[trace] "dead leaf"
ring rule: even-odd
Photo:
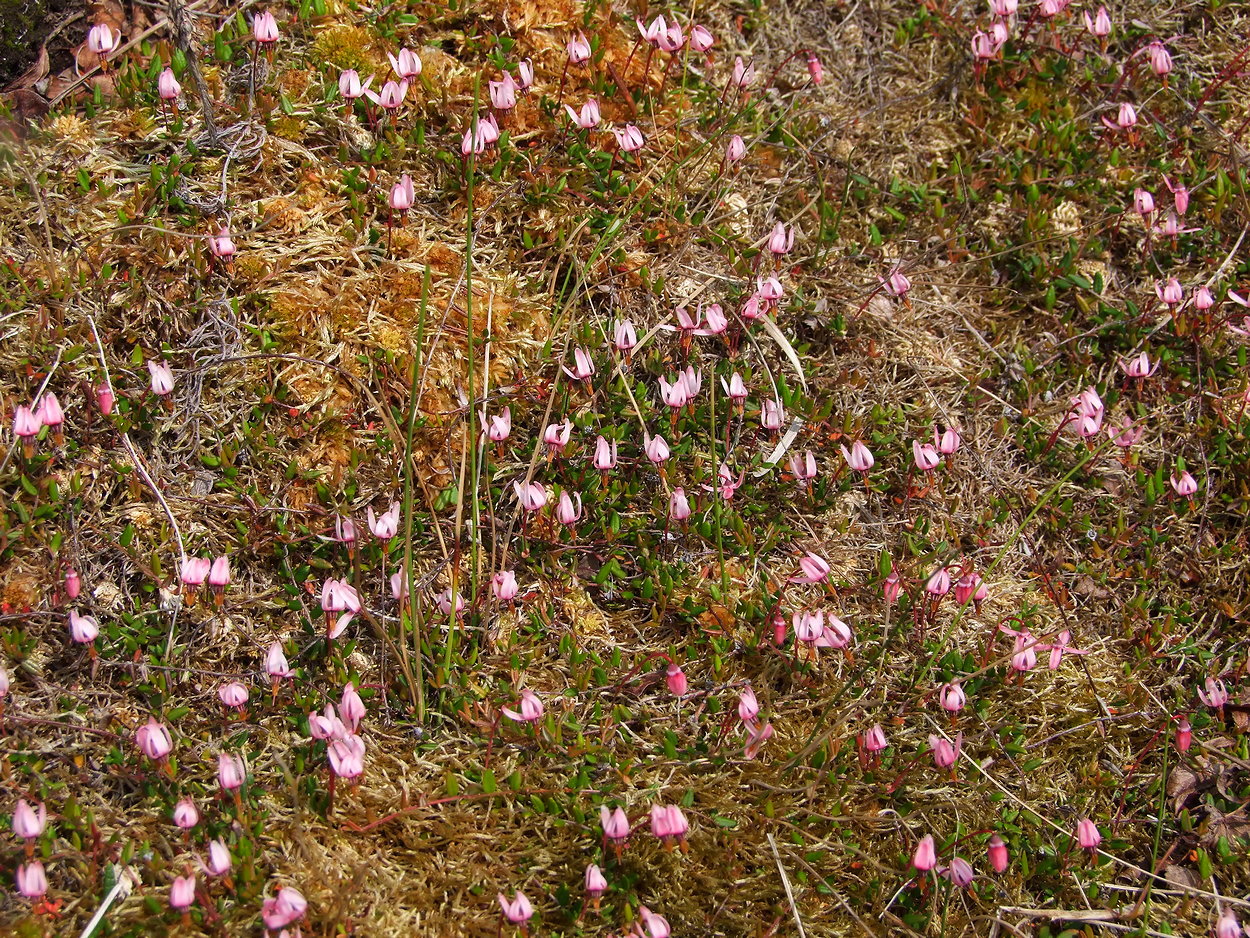
[[[1175,864],[1169,864],[1165,870],[1165,878],[1170,884],[1184,888],[1197,888],[1200,884],[1200,878],[1194,870]]]
[[[4,90],[5,92],[26,91],[34,90],[38,84],[46,78],[50,71],[49,58],[46,45],[41,45],[36,60],[29,68],[10,83]]]
[[[1167,792],[1172,801],[1174,811],[1179,811],[1196,792],[1197,786],[1201,780],[1197,773],[1184,766],[1175,766],[1169,774],[1167,785]]]

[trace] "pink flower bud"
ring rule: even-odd
[[[1186,718],[1182,717],[1177,723],[1175,734],[1175,744],[1178,751],[1182,753],[1187,752],[1191,746],[1192,742],[1192,729],[1190,723]]]
[[[81,591],[81,578],[77,571],[72,567],[66,569],[64,580],[64,587],[67,596],[71,601],[77,599]]]
[[[232,858],[230,852],[223,841],[218,839],[210,842],[209,847],[208,860],[204,867],[211,876],[224,876],[232,869]]]
[[[1009,863],[1008,849],[1001,836],[996,833],[991,836],[988,845],[987,852],[991,866],[998,874],[1005,871]]]
[[[198,824],[200,819],[200,814],[193,801],[189,798],[183,798],[177,802],[172,813],[172,817],[176,826],[184,830],[190,830]]]
[[[600,811],[601,824],[605,839],[616,842],[622,841],[628,838],[630,833],[630,823],[624,811],[619,807],[611,811],[605,806],[601,806]]]
[[[233,681],[221,685],[218,690],[218,697],[222,704],[229,708],[240,709],[245,706],[249,698],[249,692],[245,685],[237,681]]]
[[[218,780],[222,789],[227,791],[239,789],[245,781],[246,773],[242,760],[232,754],[223,753],[219,755],[218,772]]]
[[[901,578],[896,570],[892,570],[883,583],[883,596],[886,602],[891,605],[897,601],[901,593],[902,583]]]
[[[95,388],[96,403],[101,412],[104,416],[108,416],[112,413],[115,403],[115,396],[112,390],[107,383],[102,383]]]
[[[161,73],[158,78],[158,94],[161,99],[165,101],[173,101],[177,99],[181,92],[181,85],[177,80],[172,68],[166,67]]]
[[[1076,838],[1080,847],[1090,851],[1096,850],[1101,841],[1101,835],[1095,823],[1089,819],[1081,819],[1078,823],[1076,829]]]
[[[496,599],[501,602],[510,602],[515,598],[519,591],[518,583],[514,571],[506,570],[498,573],[493,576],[491,581],[492,591]]]
[[[590,897],[596,898],[604,893],[608,888],[608,884],[601,870],[597,865],[592,863],[587,866],[584,877],[585,890]]]
[[[253,39],[261,45],[275,43],[279,37],[278,27],[274,15],[268,10],[253,17],[252,28]]]
[[[19,799],[14,812],[12,820],[13,830],[18,837],[28,840],[32,840],[41,836],[46,827],[47,809],[43,803],[39,803],[38,808],[34,808],[24,799]]]
[[[746,147],[743,138],[739,135],[735,134],[731,138],[726,148],[725,158],[728,163],[734,164],[740,161],[744,158],[746,151]]]
[[[18,866],[15,878],[18,892],[24,898],[33,900],[41,898],[48,891],[48,884],[42,863],[38,861],[33,861]]]
[[[913,855],[912,865],[917,871],[926,872],[933,869],[936,865],[936,851],[933,835],[926,835],[919,843]]]
[[[674,696],[681,697],[685,695],[688,691],[688,681],[680,665],[674,662],[668,665],[666,671],[666,682],[668,689]]]
[[[136,732],[136,745],[144,755],[153,761],[160,761],[169,755],[173,747],[173,741],[167,728],[150,716],[148,722]]]

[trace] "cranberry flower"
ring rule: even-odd
[[[541,700],[532,690],[524,689],[521,693],[517,711],[506,707],[501,709],[503,715],[516,722],[535,722],[541,719],[544,713],[544,706]]]

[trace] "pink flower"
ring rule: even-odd
[[[363,96],[368,83],[363,86],[358,74],[354,69],[346,69],[341,72],[339,80],[339,87],[340,95],[349,101],[353,101]],[[373,81],[371,76],[369,81]]]
[[[347,611],[358,613],[361,609],[361,602],[355,589],[344,579],[328,578],[324,584],[321,592],[320,603],[323,612],[329,613]]]
[[[957,735],[954,743],[935,734],[929,734],[929,743],[935,764],[938,768],[943,769],[951,767],[958,759],[961,747],[962,733]]]
[[[544,441],[553,455],[559,456],[567,445],[571,437],[572,425],[571,421],[566,418],[561,424],[549,424],[544,432]]]
[[[992,13],[997,17],[1006,18],[1014,15],[1018,8],[1018,0],[990,0],[990,5]]]
[[[649,460],[658,465],[664,463],[670,456],[670,450],[664,438],[660,434],[652,437],[648,437],[644,445],[644,450]]]
[[[728,320],[722,308],[719,304],[712,304],[707,307],[706,314],[706,328],[703,334],[710,335],[721,335],[728,329]]]
[[[137,730],[135,735],[136,744],[140,751],[151,760],[159,762],[167,757],[173,748],[173,741],[167,728],[150,716],[148,722]]]
[[[496,110],[503,111],[512,109],[517,104],[517,97],[518,87],[515,81],[509,73],[504,72],[500,80],[488,82],[488,91],[492,105]]]
[[[736,481],[733,476],[732,470],[727,462],[722,462],[718,470],[718,483],[715,487],[703,485],[704,490],[715,491],[726,501],[732,500],[737,490],[741,487],[745,480],[745,470],[741,471]]]
[[[746,151],[745,143],[743,139],[740,135],[735,134],[731,137],[729,142],[726,147],[725,158],[728,163],[733,164],[740,161],[744,158]]]
[[[701,25],[696,25],[692,27],[689,39],[691,48],[698,52],[705,52],[712,47],[715,41],[713,34],[705,27]]]
[[[347,545],[350,549],[357,539],[357,532],[353,521],[340,515],[336,515],[335,522],[335,540]]]
[[[666,669],[666,684],[668,689],[674,696],[683,697],[688,691],[688,680],[680,665],[674,662],[669,664]]]
[[[224,554],[213,559],[208,576],[208,582],[213,591],[220,592],[231,582],[231,577],[228,557]]]
[[[570,370],[567,366],[563,367],[564,372],[572,379],[578,381],[587,381],[595,372],[594,362],[587,350],[579,347],[574,350],[574,368]]]
[[[1084,12],[1084,19],[1088,32],[1095,37],[1101,39],[1109,35],[1112,28],[1111,22],[1105,6],[1100,6],[1092,20],[1088,11]]]
[[[415,190],[410,175],[406,173],[401,176],[399,181],[395,183],[390,192],[388,203],[392,210],[404,214],[412,207],[415,199]]]
[[[403,104],[409,86],[407,81],[396,82],[392,80],[387,80],[379,91],[374,102],[384,109],[390,111],[395,111]],[[372,101],[376,96],[371,92],[366,92]]]
[[[43,803],[39,803],[38,808],[34,808],[24,799],[19,799],[12,818],[13,829],[17,836],[27,840],[32,840],[41,836],[46,827],[47,809]]]
[[[293,676],[294,672],[290,667],[280,642],[275,641],[270,646],[266,654],[265,667],[267,675],[275,681]]]
[[[799,641],[809,644],[815,643],[824,633],[824,614],[820,611],[809,611],[801,610],[795,612],[792,617],[792,622],[796,637]]]
[[[1160,300],[1168,306],[1175,306],[1181,303],[1184,297],[1184,291],[1182,286],[1175,277],[1171,277],[1163,284],[1156,283],[1155,287],[1155,291]]]
[[[962,441],[959,430],[953,426],[941,431],[934,427],[934,444],[940,454],[945,455],[953,455],[960,447]]]
[[[169,904],[172,909],[179,911],[187,909],[194,903],[195,895],[196,879],[194,875],[176,876],[170,888]]]
[[[108,416],[112,413],[115,402],[115,396],[112,390],[107,383],[103,383],[95,388],[95,393],[97,405],[104,416]]]
[[[608,890],[608,884],[600,868],[595,864],[591,863],[586,868],[584,878],[585,890],[592,898],[596,898]]]
[[[951,713],[958,713],[966,704],[966,695],[959,682],[950,682],[942,686],[939,691],[939,702],[941,707]]]
[[[67,568],[64,577],[64,587],[66,595],[71,601],[76,599],[80,595],[81,587],[81,580],[80,576],[76,570],[72,568]]]
[[[183,556],[181,563],[180,578],[184,586],[196,589],[202,586],[211,569],[212,563],[208,558],[190,557]]]
[[[1080,847],[1090,851],[1096,850],[1101,841],[1101,835],[1097,827],[1091,819],[1079,819],[1076,829],[1076,838]]]
[[[628,354],[637,344],[638,340],[635,328],[629,319],[615,321],[613,335],[613,344],[618,351]]]
[[[760,299],[764,300],[771,304],[775,303],[783,297],[784,293],[784,289],[777,277],[773,276],[757,278],[757,293]]]
[[[28,405],[19,405],[15,410],[13,425],[13,431],[15,436],[22,440],[24,444],[31,444],[42,428],[42,420]]]
[[[751,294],[745,302],[739,313],[740,316],[745,322],[750,323],[760,318],[767,310],[767,305],[758,292]]]
[[[645,906],[639,906],[639,920],[645,927],[647,931],[647,938],[671,938],[671,928],[665,918],[652,912]]]
[[[506,406],[501,414],[491,416],[487,418],[483,414],[483,422],[487,436],[492,442],[501,443],[509,438],[511,427],[511,420],[510,407]]]
[[[516,722],[535,722],[541,719],[544,713],[544,706],[541,700],[532,690],[524,689],[521,693],[518,705],[519,710],[513,710],[509,708],[501,708],[503,715]]]
[[[1047,667],[1051,670],[1057,670],[1065,654],[1086,655],[1090,651],[1075,648],[1070,645],[1071,637],[1071,630],[1063,629],[1058,633],[1056,642],[1048,646],[1037,646],[1042,649],[1049,649],[1050,653]]]
[[[519,591],[518,583],[514,571],[506,570],[493,575],[491,583],[493,595],[499,602],[510,602],[515,598]]]
[[[265,899],[262,905],[262,918],[266,927],[275,931],[286,927],[303,919],[307,908],[307,901],[298,891],[290,887],[284,887],[279,890],[276,897]]]
[[[1160,42],[1154,41],[1147,46],[1147,55],[1151,68],[1157,76],[1164,77],[1172,71],[1172,59],[1166,47]]]
[[[944,566],[934,571],[926,582],[925,590],[931,597],[938,598],[944,596],[951,590],[951,579],[949,571]]]
[[[1222,708],[1229,702],[1229,696],[1226,686],[1222,680],[1208,676],[1205,680],[1203,689],[1198,690],[1198,696],[1202,703],[1208,707],[1217,710]]]
[[[158,363],[150,359],[147,364],[151,380],[151,390],[155,395],[162,396],[167,395],[172,392],[174,385],[174,378],[170,366],[164,362]]]
[[[514,480],[513,487],[522,508],[529,512],[536,512],[542,509],[547,503],[547,494],[545,489],[540,483],[534,482],[527,484]]]
[[[182,798],[175,806],[172,815],[175,825],[181,829],[188,830],[195,827],[199,823],[200,815],[193,801],[189,798]]]
[[[727,395],[733,402],[738,403],[745,399],[748,395],[748,390],[740,374],[735,371],[728,382],[721,378],[722,385]]]
[[[887,292],[892,295],[900,298],[905,297],[911,288],[911,281],[901,270],[895,269],[883,282]]]
[[[48,884],[44,868],[41,862],[36,860],[17,866],[15,878],[18,892],[24,899],[40,899],[48,891]]]
[[[759,703],[751,686],[747,684],[740,693],[737,712],[743,723],[750,724],[755,721],[760,711]]]
[[[222,789],[227,791],[236,790],[242,786],[245,780],[246,772],[243,762],[236,756],[226,753],[220,753],[218,764],[218,781]]]
[[[823,633],[815,642],[815,648],[828,648],[836,650],[844,649],[851,644],[853,637],[851,627],[838,617],[830,613],[826,619],[825,627]]]
[[[863,734],[862,740],[864,749],[870,752],[878,752],[888,748],[889,744],[883,729],[880,724],[876,724]]]
[[[771,724],[766,722],[761,725],[756,723],[748,724],[749,736],[744,746],[743,755],[745,759],[754,759],[758,754],[764,743],[771,739],[775,732]]]
[[[618,456],[618,445],[615,440],[610,441],[601,435],[597,437],[595,449],[592,459],[592,465],[603,473],[609,471],[617,466]]]
[[[685,44],[685,40],[680,24],[675,21],[670,24],[658,41],[658,48],[669,53],[674,53],[680,50]]]
[[[392,594],[398,603],[406,599],[408,595],[407,576],[407,571],[402,568],[391,575],[389,579]]]
[[[941,458],[935,446],[931,444],[922,444],[913,439],[912,444],[914,462],[917,469],[924,472],[932,472],[940,462]]]
[[[963,574],[956,582],[954,588],[955,598],[958,605],[964,605],[975,597],[978,592],[986,591],[985,585],[980,575],[974,571]]]
[[[555,513],[557,520],[561,523],[571,527],[581,518],[583,511],[580,493],[575,493],[571,496],[566,490],[561,492]]]
[[[619,807],[611,811],[605,806],[601,806],[600,811],[601,826],[605,840],[619,842],[628,838],[630,833],[630,823],[624,811]]]
[[[211,876],[223,876],[229,872],[232,867],[232,857],[223,840],[217,839],[209,843],[208,861],[204,866],[205,871]]]
[[[308,714],[309,735],[314,739],[325,740],[338,736],[348,735],[348,731],[339,718],[332,703],[327,702],[324,709],[324,715],[313,711]]]
[[[971,865],[964,858],[953,857],[949,867],[937,870],[939,874],[957,886],[966,887],[970,885],[975,878],[975,874]]]
[[[898,574],[898,570],[891,570],[889,575],[881,585],[881,594],[885,599],[886,603],[892,606],[898,601],[899,594],[903,592],[903,580]]]
[[[1182,184],[1173,184],[1171,180],[1164,174],[1163,178],[1166,186],[1174,197],[1174,204],[1177,214],[1182,216],[1186,214],[1189,203],[1189,190]]]
[[[396,501],[391,503],[388,509],[379,516],[375,514],[371,506],[367,508],[367,521],[369,529],[379,540],[388,541],[397,534],[400,518],[401,504]]]
[[[992,868],[998,873],[1004,872],[1009,864],[1009,858],[1007,846],[999,834],[995,833],[991,837],[988,843],[987,853]]]
[[[88,644],[94,642],[99,633],[99,626],[94,617],[80,615],[76,609],[71,609],[68,615],[70,634],[73,641],[82,644]]]
[[[799,561],[800,573],[790,578],[789,582],[797,582],[818,583],[827,579],[831,571],[829,564],[817,554],[809,551]]]
[[[774,431],[779,430],[784,420],[784,412],[781,403],[774,399],[765,399],[761,405],[760,422],[763,429]]]
[[[875,460],[871,452],[866,445],[859,441],[855,441],[849,451],[843,443],[840,448],[846,462],[855,471],[865,474],[874,466]]]
[[[360,736],[350,734],[330,740],[327,749],[327,756],[331,769],[335,776],[349,780],[359,778],[364,771],[365,742]]]
[[[520,90],[524,91],[528,90],[533,83],[534,77],[532,62],[529,58],[518,62],[517,67],[517,83]]]
[[[1011,665],[1014,670],[1020,673],[1030,671],[1036,666],[1037,658],[1037,650],[1039,646],[1034,637],[1027,629],[1022,629],[1015,635],[1014,644],[1014,651],[1011,660]]]
[[[214,257],[220,258],[228,262],[236,252],[236,246],[232,239],[230,231],[226,225],[220,226],[216,235],[210,235],[208,241],[210,252]]]
[[[249,693],[247,687],[237,680],[221,685],[218,690],[218,696],[223,705],[229,708],[240,709],[245,706],[249,698]]]
[[[268,10],[254,17],[252,21],[252,29],[253,39],[260,44],[268,44],[276,42],[280,36],[274,15]]]
[[[817,467],[815,457],[810,449],[801,454],[797,452],[792,454],[789,465],[791,471],[798,481],[805,484],[817,476]]]
[[[1152,194],[1147,190],[1137,187],[1134,191],[1134,198],[1133,200],[1134,210],[1144,218],[1149,216],[1155,211],[1155,205]]]
[[[973,56],[980,61],[988,61],[996,56],[997,50],[990,35],[978,29],[973,35],[970,43]]]
[[[669,516],[671,520],[680,523],[686,521],[692,513],[688,499],[682,487],[675,487],[670,494],[669,505]]]
[[[518,890],[510,903],[503,893],[499,893],[497,898],[506,919],[513,924],[522,924],[528,921],[533,915],[533,907],[527,897]]]
[[[642,149],[645,143],[645,137],[636,125],[628,123],[622,128],[613,128],[613,132],[620,150],[627,153],[633,153]]]
[[[1131,103],[1125,101],[1119,105],[1117,118],[1114,123],[1105,117],[1101,118],[1104,124],[1110,130],[1128,131],[1135,127],[1138,121],[1137,112]]]
[[[785,225],[781,222],[777,222],[768,239],[768,250],[776,256],[784,255],[792,249],[796,232],[791,228],[788,233]]]
[[[569,64],[578,65],[588,61],[591,56],[591,47],[583,32],[579,31],[566,45]]]
[[[933,869],[936,865],[936,850],[933,835],[929,834],[920,840],[913,855],[912,865],[917,871],[926,872]]]
[[[416,53],[406,48],[401,48],[398,57],[388,51],[387,56],[397,76],[403,80],[411,79],[420,76],[422,69],[422,62]]]
[[[819,59],[810,49],[807,54],[807,67],[812,84],[817,85],[821,84],[823,80],[823,66]]]
[[[736,57],[730,81],[731,86],[741,89],[745,89],[753,83],[755,78],[755,68],[753,63],[745,65],[741,57]]]
[[[1215,931],[1216,938],[1242,938],[1243,933],[1239,922],[1235,914],[1231,908],[1226,908],[1217,923]]]
[[[1135,357],[1121,362],[1121,367],[1130,377],[1139,378],[1145,378],[1153,375],[1159,366],[1159,361],[1152,363],[1147,352],[1143,351]]]
[[[569,105],[564,105],[566,111],[575,125],[583,129],[590,130],[598,126],[601,119],[600,109],[594,98],[587,100],[578,113]]]
[[[1170,476],[1170,483],[1173,489],[1178,496],[1188,498],[1195,494],[1198,488],[1198,483],[1188,471],[1182,470],[1179,473],[1175,472]]]
[[[87,38],[87,46],[90,51],[102,57],[106,56],[116,49],[120,43],[120,33],[114,33],[107,24],[101,23],[90,27]]]
[[[680,378],[684,383],[688,402],[692,402],[697,396],[701,388],[701,372],[696,369],[693,365],[689,365],[681,374]]]

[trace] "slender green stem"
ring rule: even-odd
[[[472,493],[471,510],[470,551],[471,558],[469,604],[474,604],[477,599],[480,553],[479,449],[476,440],[477,406],[475,380],[476,363],[475,358],[473,293],[474,199],[475,155],[472,151],[467,160],[467,176],[466,249],[465,253],[468,380],[469,408],[467,430],[470,452],[471,489]],[[474,78],[474,100],[471,126],[476,126],[479,112],[480,74]]]
[[[413,458],[413,441],[417,409],[418,385],[422,355],[428,296],[431,279],[431,267],[427,264],[424,270],[419,306],[416,345],[412,361],[404,456],[403,512],[404,522],[404,551],[402,575],[405,586],[405,597],[400,602],[400,647],[407,655],[407,637],[404,633],[406,625],[411,627],[417,665],[412,671],[415,687],[411,688],[418,723],[423,723],[425,715],[424,676],[420,622],[415,613],[413,555],[412,546],[414,469]]]

